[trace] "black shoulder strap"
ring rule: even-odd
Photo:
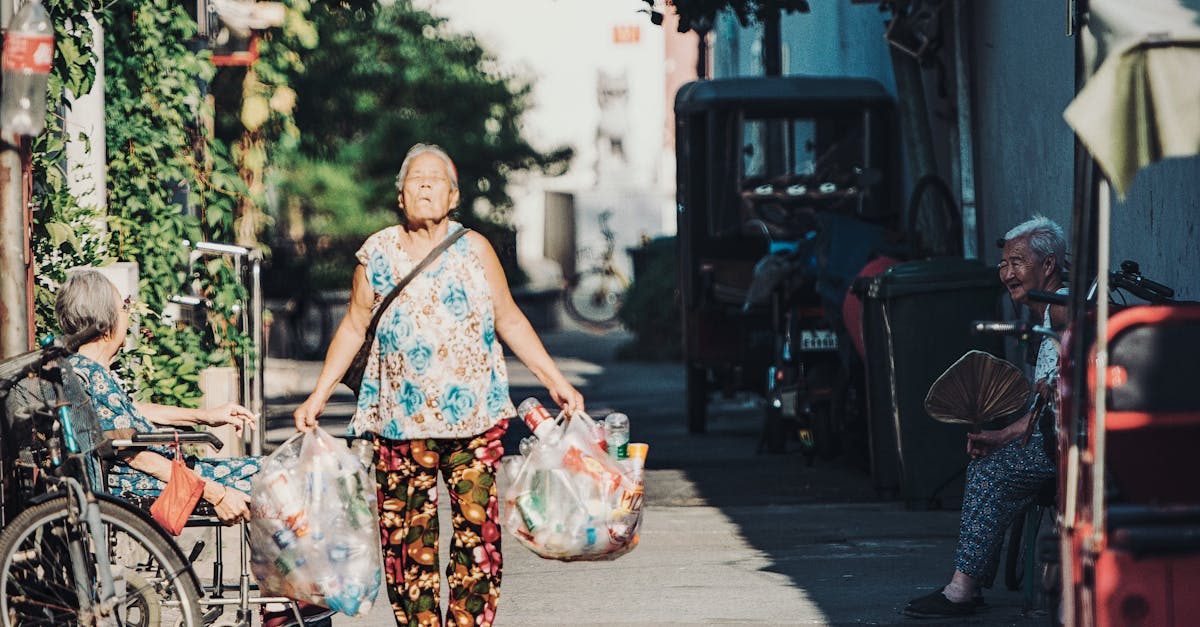
[[[382,315],[406,285],[412,281],[416,276],[461,237],[472,229],[462,227],[449,235],[423,258],[397,285],[383,300],[373,316],[367,330],[366,337],[370,338],[374,335]]]

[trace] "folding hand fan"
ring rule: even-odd
[[[942,422],[971,424],[977,429],[985,422],[1014,413],[1025,405],[1030,397],[1030,387],[1021,371],[1011,363],[978,350],[972,350],[965,354],[945,371],[931,386],[925,400],[925,408],[932,417]]]

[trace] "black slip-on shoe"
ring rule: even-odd
[[[902,612],[906,616],[916,618],[939,618],[972,615],[978,607],[974,599],[962,602],[954,602],[949,600],[940,589],[930,594],[911,600]]]

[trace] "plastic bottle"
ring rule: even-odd
[[[625,464],[625,469],[628,475],[635,483],[639,483],[643,480],[645,460],[648,452],[648,444],[642,443],[632,443],[628,445],[628,458]]]
[[[0,126],[6,132],[21,135],[36,135],[44,129],[45,124],[48,75],[52,66],[54,54],[53,28],[47,13],[40,0],[29,0],[12,18],[4,39],[2,59],[4,94],[0,104]]]
[[[518,408],[518,413],[529,428],[539,440],[547,441],[553,438],[558,429],[554,418],[549,411],[538,399],[531,397],[521,402]]]
[[[607,437],[603,422],[594,422],[589,420],[589,436],[596,447],[602,452],[607,452]]]
[[[611,457],[620,460],[628,458],[628,446],[630,439],[629,417],[622,413],[611,413],[605,419],[604,424],[608,451]]]
[[[355,438],[349,446],[351,454],[357,458],[365,470],[370,471],[374,469],[374,448],[371,440],[363,438]]]

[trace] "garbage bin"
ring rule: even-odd
[[[855,290],[863,299],[863,329],[866,364],[871,468],[874,486],[882,495],[897,496],[913,509],[960,506],[964,483],[963,471],[967,463],[964,426],[937,422],[924,410],[924,398],[935,379],[968,350],[979,349],[1003,357],[1004,344],[1000,337],[971,335],[969,325],[972,320],[1000,318],[1000,299],[1003,289],[995,269],[975,260],[945,258],[900,263],[873,277],[865,277],[856,281]]]

